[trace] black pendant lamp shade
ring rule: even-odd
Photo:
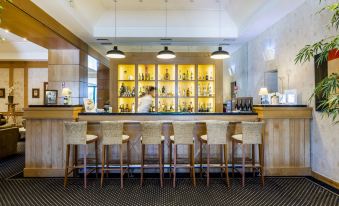
[[[218,47],[218,50],[213,52],[212,51],[211,58],[214,59],[225,59],[230,57],[229,53],[226,51],[222,50],[222,47]]]
[[[110,58],[121,59],[126,57],[124,53],[124,51],[123,53],[120,49],[119,51],[117,46],[114,46],[113,49],[114,50],[110,50],[106,53],[106,57]]]
[[[172,59],[176,57],[176,54],[172,51],[167,49],[169,48],[166,46],[165,45],[164,50],[158,52],[157,58],[162,59]]]

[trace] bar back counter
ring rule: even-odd
[[[310,121],[312,117],[312,109],[307,107],[268,107],[258,106],[254,108],[254,112],[246,113],[237,112],[227,113],[150,113],[146,114],[134,113],[82,113],[82,107],[78,106],[56,106],[52,107],[40,106],[30,107],[25,109],[24,116],[27,122],[26,147],[26,157],[24,173],[24,177],[62,177],[64,174],[65,147],[63,137],[63,121],[88,121],[88,133],[100,136],[100,121],[127,121],[124,127],[125,133],[130,136],[130,144],[131,164],[136,166],[140,165],[141,144],[140,143],[140,126],[139,121],[163,121],[163,132],[165,137],[165,145],[169,145],[169,136],[173,133],[170,121],[196,121],[196,125],[194,134],[195,142],[195,158],[197,165],[199,162],[200,143],[197,137],[206,133],[205,120],[221,120],[230,122],[227,138],[229,143],[228,150],[229,161],[231,158],[231,135],[241,133],[241,121],[256,121],[261,120],[265,121],[264,142],[264,167],[265,175],[270,175],[274,176],[278,175],[310,175],[311,171],[310,166]],[[178,146],[178,156],[184,158],[188,157],[188,149],[184,146]],[[217,159],[221,156],[219,147],[211,147],[211,158]],[[110,159],[119,161],[118,150],[113,148],[113,154],[111,150]],[[157,155],[158,150],[154,147],[149,147],[147,153]],[[166,165],[168,162],[168,147],[165,146],[164,156]],[[94,148],[89,147],[89,156],[94,157]],[[99,145],[99,154],[101,154],[101,145]],[[251,156],[251,152],[247,152],[248,156]]]

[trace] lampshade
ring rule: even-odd
[[[120,51],[116,45],[115,47],[114,45],[113,50],[109,50],[106,54],[106,57],[110,58],[121,59],[126,57],[124,53],[125,52]]]
[[[229,53],[226,51],[222,50],[222,47],[218,47],[218,50],[213,52],[211,55],[211,58],[214,59],[225,59],[230,57]]]
[[[176,57],[176,54],[172,51],[167,49],[169,48],[166,46],[163,48],[165,49],[159,52],[158,53],[157,58],[162,59],[172,59]]]
[[[68,88],[63,88],[62,92],[62,96],[71,96],[72,92],[72,90]]]
[[[268,95],[268,89],[264,87],[265,88],[260,88],[259,93],[260,96]]]

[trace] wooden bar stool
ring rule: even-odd
[[[230,185],[229,182],[228,168],[227,149],[227,131],[229,123],[230,122],[222,121],[206,121],[207,134],[205,135],[200,136],[200,143],[203,144],[207,144],[207,186],[209,186],[210,180],[210,168],[213,167],[224,169],[225,169],[226,182],[229,188]],[[220,145],[221,147],[221,163],[217,165],[211,165],[210,162],[210,145]],[[200,172],[202,169],[202,158],[200,158]],[[202,151],[200,149],[200,155],[202,155]],[[223,153],[223,158],[222,156]],[[223,161],[224,158],[224,163]]]
[[[96,172],[96,178],[98,173],[98,154],[97,150],[98,144],[98,136],[94,135],[87,135],[87,122],[83,121],[81,122],[64,122],[64,140],[66,144],[66,157],[65,168],[64,183],[64,187],[68,186],[67,185],[67,181],[68,175],[74,171],[76,171],[81,168],[85,169],[84,170],[84,188],[88,187],[87,186],[87,175],[95,170]],[[88,145],[92,143],[96,144],[95,145],[95,168],[91,170],[87,173],[87,159]],[[77,163],[78,162],[77,155],[77,145],[83,146],[84,149],[83,154],[84,162],[83,166],[78,166]],[[72,166],[69,166],[70,148],[71,145],[75,146],[73,151],[75,158]]]
[[[173,186],[175,189],[176,183],[176,171],[177,167],[184,168],[188,168],[190,169],[190,173],[193,179],[193,183],[194,187],[196,186],[195,171],[195,167],[194,162],[195,164],[194,153],[194,137],[193,131],[195,126],[195,122],[185,121],[175,121],[171,124],[173,124],[174,134],[175,135],[171,137],[171,142],[174,146],[174,153],[173,174]],[[190,149],[190,164],[186,165],[188,164],[177,165],[177,146],[179,145],[189,145]]]
[[[264,122],[243,122],[241,123],[242,129],[242,134],[233,135],[232,138],[232,174],[234,178],[234,172],[235,168],[234,164],[235,158],[234,156],[236,143],[237,144],[241,144],[242,152],[242,170],[241,174],[242,178],[242,185],[244,188],[245,182],[245,168],[252,168],[253,174],[254,176],[255,174],[255,169],[259,169],[259,170],[261,177],[262,186],[264,186],[264,176],[263,171],[264,163],[264,159],[263,138],[262,133]],[[246,145],[252,145],[252,164],[248,165],[245,164],[246,150]],[[255,159],[255,145],[258,145],[259,153],[259,164],[256,164]]]
[[[103,185],[103,183],[105,171],[107,172],[113,170],[120,170],[121,188],[123,188],[123,177],[127,169],[128,171],[129,169],[130,154],[129,149],[129,136],[123,134],[123,130],[124,122],[120,121],[101,121],[100,123],[101,127],[102,141],[102,161],[101,184],[101,188]],[[119,145],[120,155],[120,163],[119,168],[111,168],[109,167],[110,163],[109,157],[107,157],[107,151],[109,151],[109,147],[115,145]],[[126,144],[127,148],[127,167],[124,169],[123,160],[123,144]]]
[[[146,122],[141,122],[141,139],[140,137],[142,150],[141,159],[141,176],[140,183],[141,187],[143,185],[143,181],[144,169],[147,168],[159,168],[160,172],[160,184],[162,188],[163,186],[163,153],[164,141],[165,137],[163,136],[162,135],[162,122],[156,121],[144,121]],[[146,145],[157,145],[158,149],[159,164],[155,165],[156,164],[151,164],[145,165],[144,162],[145,151]]]

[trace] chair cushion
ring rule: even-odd
[[[243,137],[242,134],[238,134],[236,135],[232,135],[232,138],[239,141],[242,141]]]
[[[92,141],[98,138],[98,136],[94,135],[88,135],[88,133],[86,136],[86,140],[87,142]]]
[[[207,141],[207,135],[204,135],[200,136],[201,139],[205,141]]]
[[[161,141],[164,141],[165,139],[165,137],[163,136],[161,136]],[[141,142],[142,140],[142,135],[140,138]]]
[[[170,140],[173,141],[174,141],[174,136],[170,136]],[[165,137],[163,136],[161,136],[163,142],[165,139]]]
[[[122,135],[122,141],[125,141],[129,139],[130,137],[127,135]]]

